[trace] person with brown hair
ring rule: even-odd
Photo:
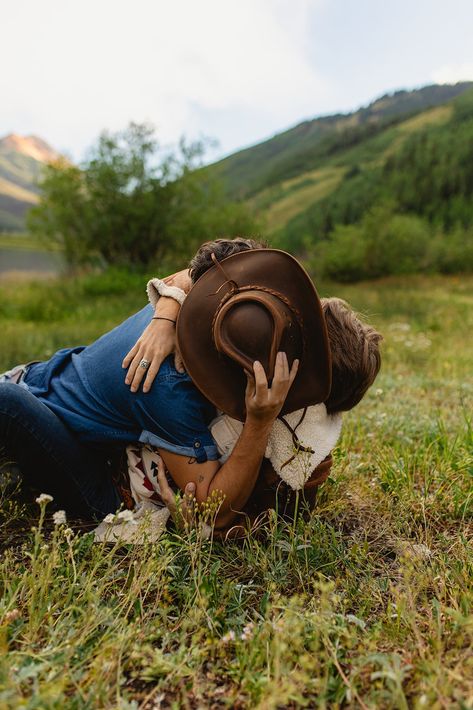
[[[291,514],[292,491],[303,490],[309,500],[315,487],[329,475],[332,451],[341,430],[341,411],[357,404],[379,370],[378,334],[364,325],[342,305],[322,303],[307,273],[292,256],[250,239],[216,240],[201,247],[187,269],[162,281],[154,279],[147,285],[151,303],[90,345],[60,350],[47,361],[16,368],[0,378],[0,444],[19,465],[25,481],[49,493],[72,514],[98,519],[111,516],[126,500],[119,495],[112,473],[116,456],[127,446],[145,448],[150,455],[148,480],[142,479],[143,465],[136,455],[130,468],[137,474],[134,503],[149,493],[173,507],[173,495],[165,476],[166,467],[175,489],[193,494],[197,503],[205,503],[216,492],[223,498],[213,522],[222,535],[245,519],[250,522],[263,510],[273,506]],[[125,384],[122,367],[129,367]]]
[[[362,398],[375,379],[380,367],[379,343],[382,336],[368,325],[341,299],[330,298],[319,301],[323,322],[314,323],[313,332],[324,337],[330,353],[330,376],[324,370],[324,352],[305,354],[305,374],[300,369],[297,378],[302,384],[303,396],[296,402],[293,397],[296,383],[292,386],[280,413],[272,424],[272,433],[266,436],[265,456],[251,491],[243,488],[244,504],[232,502],[232,515],[219,526],[221,531],[241,530],[241,522],[251,523],[268,508],[277,508],[280,513],[293,516],[296,490],[301,490],[307,504],[313,506],[317,487],[328,477],[332,462],[331,451],[340,433],[342,412],[353,408]],[[246,364],[231,347],[226,353],[220,343],[190,336],[181,339],[192,379],[199,388],[223,413],[210,424],[210,429],[222,455],[231,452],[243,429],[244,405],[238,409],[239,394],[245,390],[236,368]],[[161,298],[160,305],[167,308],[169,321],[157,324],[162,334],[153,333],[154,324],[143,334],[125,359],[124,366],[130,366],[127,379],[137,389],[144,372],[139,371],[138,364],[144,358],[154,363],[154,370],[159,369],[162,358],[175,348],[180,367],[183,363],[175,341],[174,322],[178,317],[180,305],[171,299]],[[210,295],[215,290],[206,284],[203,292],[200,280],[219,260],[248,249],[262,249],[261,257],[269,271],[271,250],[251,240],[218,240],[202,245],[187,270],[181,272],[169,281],[188,292],[194,283],[199,282],[197,290]],[[187,333],[207,306],[206,300],[193,291],[194,306],[179,317],[180,332]],[[318,373],[325,386],[331,381],[324,398],[317,394],[310,407],[308,372]],[[173,507],[174,494],[161,471],[161,493],[169,507]],[[231,283],[231,275],[225,273],[230,265],[243,262],[244,256],[223,261],[223,284]],[[245,313],[246,332],[243,338],[247,347],[248,330],[254,330],[257,311]],[[275,282],[284,284],[283,290],[287,293],[290,274],[282,272],[276,277]],[[158,303],[152,280],[147,287],[153,304]],[[311,310],[316,311],[318,299],[312,302],[309,294],[306,321]],[[220,362],[225,370],[225,377],[215,386]],[[256,349],[261,354],[264,350],[265,334]],[[211,332],[210,321],[203,320],[205,332]],[[145,387],[150,388],[152,381],[148,374]],[[286,455],[291,446],[296,455]],[[270,369],[267,362],[263,369],[267,374]],[[208,371],[215,373],[209,383]],[[214,306],[209,307],[215,322]],[[218,268],[212,270],[218,280]],[[293,281],[299,284],[297,271]]]

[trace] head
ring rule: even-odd
[[[382,336],[373,328],[362,321],[346,302],[338,298],[323,298],[321,301],[327,327],[332,357],[332,385],[329,397],[325,403],[329,414],[349,410],[358,404],[374,381],[379,371],[381,363],[379,347]]]
[[[238,237],[233,239],[228,239],[222,238],[206,242],[202,244],[189,264],[190,275],[193,283],[195,283],[201,275],[214,265],[211,255],[214,253],[217,260],[220,261],[234,254],[251,249],[258,249],[267,247],[266,243],[249,238]]]
[[[351,410],[362,398],[375,379],[380,367],[379,342],[383,337],[370,326],[364,323],[345,301],[337,298],[320,299],[326,322],[332,357],[332,387],[329,397],[325,402],[328,413]],[[214,265],[211,255],[214,253],[218,261],[237,253],[248,250],[266,248],[266,243],[250,238],[238,237],[234,239],[216,239],[202,244],[188,266],[193,284],[209,269]]]

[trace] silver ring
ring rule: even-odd
[[[140,367],[146,370],[150,365],[150,361],[146,360],[147,359],[142,359],[139,364]]]

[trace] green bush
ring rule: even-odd
[[[362,221],[355,225],[337,225],[330,237],[312,247],[309,257],[312,268],[317,275],[343,282],[350,282],[392,275],[439,272],[450,273],[473,271],[473,230],[459,227],[447,234],[433,230],[426,220],[419,217],[395,212],[392,205],[385,204],[377,207],[367,213]]]
[[[473,272],[473,228],[467,228],[457,227],[447,235],[440,233],[435,234],[431,243],[431,249],[437,270],[441,273],[460,273]]]
[[[78,167],[63,160],[47,166],[41,184],[41,203],[30,211],[28,221],[29,229],[48,243],[60,246],[68,264],[117,265],[136,268],[188,257],[201,242],[219,235],[232,236],[255,232],[256,226],[249,209],[240,203],[231,202],[215,179],[199,164],[204,150],[201,144],[187,145],[182,141],[176,153],[163,156],[155,139],[153,128],[132,124],[127,130],[114,134],[103,133],[82,166]]]

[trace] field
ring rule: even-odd
[[[473,277],[400,277],[356,286],[320,285],[322,295],[341,295],[369,317],[385,336],[382,374],[361,405],[345,419],[343,439],[335,454],[334,474],[320,490],[317,507],[309,521],[288,525],[273,519],[264,535],[239,543],[204,542],[195,534],[166,533],[156,545],[103,547],[92,543],[75,522],[53,528],[49,507],[24,505],[6,497],[2,500],[0,584],[0,708],[325,708],[473,708],[472,526],[473,492],[472,377]],[[4,283],[0,288],[1,370],[23,360],[48,357],[56,348],[89,341],[143,304],[145,278],[113,271],[106,275],[31,284]]]

